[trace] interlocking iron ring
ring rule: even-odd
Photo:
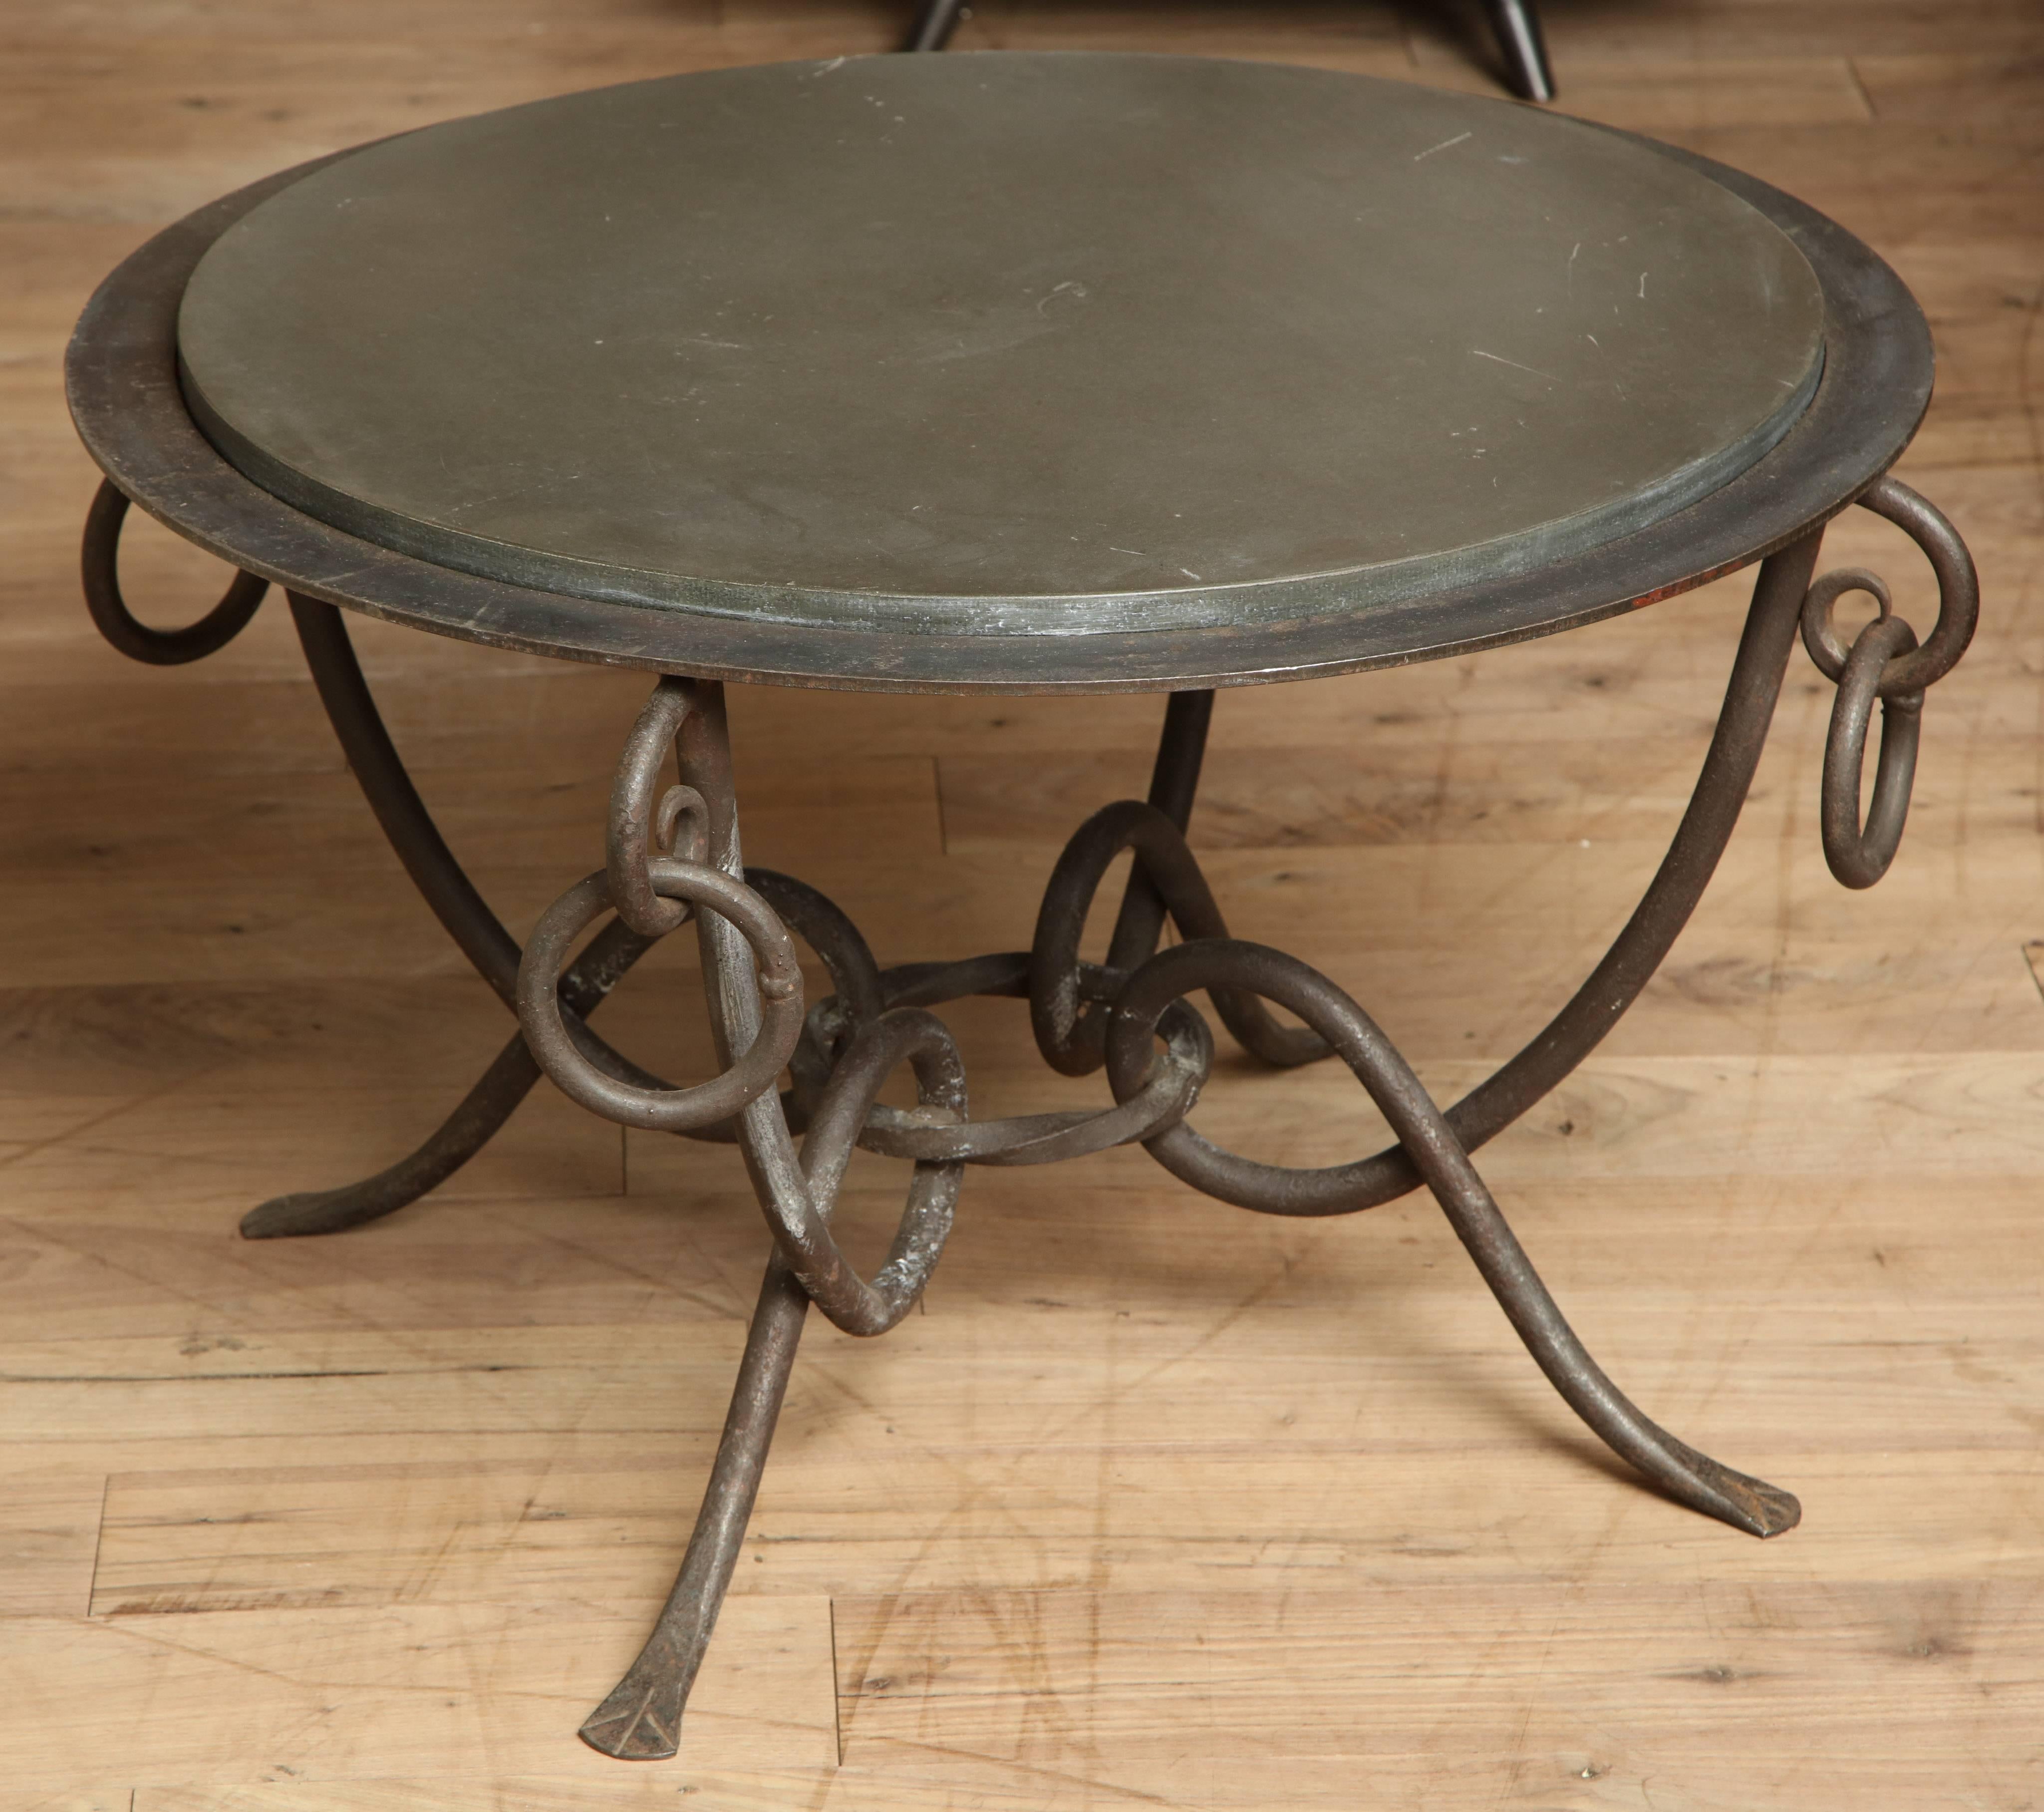
[[[1925,553],[1940,588],[1938,615],[1928,639],[1891,658],[1880,678],[1877,692],[1883,700],[1923,691],[1951,670],[1971,641],[1978,619],[1978,579],[1970,553],[1948,519],[1927,500],[1892,476],[1884,476],[1859,497],[1858,504],[1903,529]],[[1882,622],[1892,618],[1892,601],[1885,580],[1865,569],[1846,568],[1825,574],[1813,582],[1804,599],[1801,629],[1804,646],[1818,668],[1836,683],[1844,675],[1849,651],[1830,622],[1836,598],[1857,590],[1875,598]]]
[[[1919,741],[1923,695],[1921,691],[1880,697],[1881,733],[1873,796],[1862,827],[1860,810],[1865,746],[1882,675],[1917,648],[1915,636],[1906,621],[1886,614],[1862,630],[1850,650],[1833,704],[1821,782],[1820,829],[1827,864],[1839,883],[1854,890],[1873,886],[1887,871],[1897,851],[1907,819]]]
[[[1107,1037],[1107,1076],[1118,1098],[1128,1098],[1142,1084],[1152,1037],[1167,1007],[1196,991],[1227,988],[1254,994],[1295,1014],[1353,1071],[1428,1180],[1451,1157],[1466,1166],[1467,1156],[1398,1052],[1365,1010],[1334,982],[1299,960],[1258,943],[1225,938],[1192,941],[1160,952],[1135,971],[1115,1004]],[[1209,1195],[1254,1211],[1285,1216],[1313,1217],[1347,1214],[1374,1204],[1363,1183],[1377,1167],[1368,1159],[1339,1166],[1306,1168],[1270,1164],[1216,1146],[1182,1120],[1146,1141],[1146,1148],[1169,1172]]]
[[[102,481],[88,512],[81,552],[83,590],[90,617],[106,641],[127,657],[148,664],[174,665],[193,662],[213,653],[232,641],[252,620],[268,590],[268,582],[246,571],[238,571],[218,604],[194,623],[177,630],[158,630],[140,622],[128,608],[119,585],[117,554],[122,526],[131,506],[129,498],[110,481]]]
[[[1951,670],[1969,643],[1977,621],[1979,583],[1970,554],[1947,518],[1925,498],[1892,476],[1883,476],[1857,499],[1860,505],[1903,528],[1928,558],[1939,584],[1939,613],[1929,638],[1919,646],[1912,627],[1894,614],[1888,587],[1879,575],[1861,567],[1838,569],[1813,580],[1802,602],[1800,629],[1812,663],[1838,686],[1827,737],[1821,790],[1820,829],[1827,865],[1839,883],[1854,890],[1872,886],[1886,872],[1897,852],[1907,818],[1918,751],[1924,689]],[[1838,598],[1857,591],[1874,598],[1878,614],[1846,647],[1831,620]],[[1881,707],[1882,728],[1873,797],[1862,825],[1860,810],[1865,746],[1876,699]]]
[[[1040,1053],[1053,1068],[1066,1075],[1085,1075],[1098,1068],[1103,1060],[1111,992],[1089,992],[1082,986],[1078,947],[1091,904],[1112,860],[1124,849],[1132,849],[1183,935],[1189,939],[1226,939],[1228,926],[1181,829],[1155,806],[1131,800],[1112,804],[1095,813],[1068,841],[1046,887],[1029,959],[1028,988],[1032,1025]],[[1252,995],[1218,985],[1211,991],[1216,1010],[1231,1035],[1247,1050],[1273,1065],[1293,1068],[1326,1056],[1328,1045],[1310,1029],[1283,1025]]]
[[[1937,578],[1939,591],[1939,613],[1930,635],[1919,648],[1892,658],[1881,675],[1877,690],[1883,700],[1923,690],[1950,672],[1969,646],[1977,623],[1979,595],[1977,572],[1969,552],[1949,519],[1926,498],[1890,475],[1879,479],[1858,498],[1858,505],[1904,529],[1925,555]]]
[[[905,1060],[914,1069],[920,1110],[935,1119],[962,1121],[968,1111],[964,1068],[947,1028],[933,1014],[917,1008],[897,1008],[860,1025],[834,1065],[797,1160],[777,1101],[762,1101],[749,1110],[744,1138],[768,1222],[784,1257],[813,1302],[841,1330],[861,1337],[878,1335],[897,1325],[920,1297],[948,1238],[962,1180],[963,1164],[956,1161],[918,1161],[889,1255],[870,1281],[859,1277],[831,1231],[828,1219],[847,1164],[888,1075]]]
[[[660,897],[650,879],[650,864],[665,856],[698,864],[703,862],[709,835],[708,806],[697,790],[684,785],[670,787],[654,806],[658,777],[669,748],[694,707],[689,691],[665,681],[654,690],[628,739],[611,794],[606,841],[606,870],[610,897],[620,919],[642,937],[660,937],[677,929],[690,916],[688,902]],[[677,841],[685,821],[687,835]]]
[[[1877,621],[1885,622],[1893,619],[1892,594],[1884,578],[1865,568],[1838,568],[1818,576],[1812,583],[1803,602],[1800,625],[1802,641],[1814,664],[1835,684],[1842,679],[1851,650],[1838,633],[1832,619],[1838,598],[1858,591],[1873,598],[1877,607]]]
[[[557,983],[574,938],[614,904],[607,875],[599,871],[571,889],[542,915],[528,943],[518,971],[516,1006],[532,1053],[563,1092],[582,1105],[624,1124],[658,1131],[681,1132],[727,1119],[774,1087],[802,1033],[802,983],[793,942],[781,920],[758,892],[713,868],[667,859],[655,859],[647,869],[652,893],[663,901],[686,902],[714,912],[740,929],[754,954],[763,1015],[758,1035],[724,1073],[709,1082],[680,1089],[645,1088],[605,1074],[577,1047],[561,1013]]]
[[[859,1143],[880,1155],[927,1161],[959,1161],[1000,1168],[1054,1163],[1147,1141],[1181,1121],[1195,1104],[1212,1069],[1212,1035],[1200,1015],[1183,1001],[1166,1008],[1157,1028],[1166,1044],[1135,1092],[1103,1111],[1068,1110],[934,1126],[885,1105],[874,1106]]]

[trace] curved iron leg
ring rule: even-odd
[[[1504,1129],[1577,1065],[1635,1000],[1691,917],[1735,830],[1769,733],[1790,652],[1799,635],[1801,603],[1815,567],[1822,538],[1820,530],[1769,557],[1762,567],[1717,725],[1692,794],[1670,848],[1635,910],[1591,975],[1548,1025],[1495,1074],[1449,1111],[1449,1120],[1464,1143],[1474,1146]]]
[[[1378,1098],[1420,1164],[1435,1196],[1524,1345],[1560,1395],[1604,1443],[1682,1503],[1763,1538],[1783,1533],[1800,1520],[1800,1504],[1790,1493],[1728,1468],[1674,1438],[1638,1409],[1597,1365],[1566,1321],[1464,1149],[1402,1056],[1372,1025],[1386,1090]]]
[[[1762,1537],[1782,1532],[1799,1520],[1800,1507],[1788,1493],[1730,1469],[1676,1440],[1638,1410],[1596,1366],[1554,1303],[1455,1133],[1397,1048],[1354,998],[1307,964],[1271,947],[1226,937],[1195,938],[1160,953],[1135,973],[1120,996],[1107,1058],[1118,1097],[1125,1095],[1136,1069],[1145,1063],[1161,1013],[1198,990],[1238,989],[1275,1002],[1297,1015],[1347,1064],[1398,1137],[1529,1351],[1571,1407],[1611,1448],[1684,1503]],[[1254,1164],[1208,1144],[1182,1121],[1147,1141],[1152,1156],[1181,1180],[1228,1200],[1253,1205],[1239,1188],[1216,1188],[1215,1162],[1266,1184],[1285,1175],[1278,1168]]]
[[[454,941],[507,1006],[513,1006],[521,949],[455,860],[412,782],[375,705],[339,608],[292,593],[289,605],[311,675],[348,763],[375,817],[413,882]]]
[[[679,1574],[648,1641],[620,1682],[579,1729],[582,1739],[593,1748],[620,1760],[659,1760],[676,1754],[682,1715],[736,1566],[786,1391],[809,1300],[777,1251],[767,1264],[716,1458]]]
[[[1214,702],[1212,691],[1176,692],[1170,696],[1155,759],[1147,802],[1164,813],[1181,833],[1186,830],[1197,793]],[[1138,857],[1132,869],[1110,943],[1107,967],[1131,971],[1154,952],[1166,911],[1165,899]]]
[[[582,1740],[605,1754],[625,1760],[662,1760],[676,1753],[682,1715],[736,1565],[785,1393],[810,1298],[777,1246],[766,1266],[718,1450],[681,1569],[651,1637],[622,1680],[580,1727]],[[713,913],[698,915],[697,924],[713,1037],[722,1064],[750,1043],[759,1026],[760,1010],[750,953],[730,923]],[[736,878],[744,872],[729,771],[730,756],[720,687],[704,685],[686,732],[689,756],[684,771],[700,788],[709,805],[709,860]],[[748,1169],[760,1187],[753,1142],[740,1137]]]
[[[1673,1437],[1639,1410],[1598,1366],[1565,1318],[1462,1145],[1408,1067],[1386,1041],[1400,1106],[1401,1134],[1420,1154],[1432,1192],[1528,1351],[1563,1398],[1611,1449],[1650,1478],[1677,1501],[1765,1539],[1793,1527],[1800,1518],[1800,1503],[1788,1492],[1728,1468]]]
[[[250,1239],[285,1238],[340,1232],[382,1218],[416,1201],[460,1169],[500,1129],[542,1075],[520,1033],[514,1035],[444,1124],[414,1152],[384,1170],[356,1183],[325,1191],[290,1194],[266,1201],[245,1214],[240,1225],[241,1237]]]
[[[1777,1536],[1800,1522],[1804,1508],[1786,1490],[1737,1472],[1681,1441],[1636,1408],[1576,1337],[1463,1146],[1391,1041],[1370,1024],[1386,1087],[1377,1099],[1420,1166],[1437,1202],[1539,1368],[1569,1406],[1622,1460],[1629,1460],[1675,1500],[1755,1536]]]
[[[407,1206],[456,1172],[494,1136],[542,1075],[521,1033],[514,1035],[448,1119],[415,1152],[371,1177],[332,1190],[289,1195],[265,1202],[244,1216],[239,1230],[246,1239],[295,1237],[344,1231]],[[560,980],[563,1011],[590,1056],[612,1071],[643,1085],[658,1081],[588,1035],[585,1022],[651,944],[615,924],[600,934]]]
[[[1762,566],[1720,714],[1692,797],[1666,856],[1631,917],[1591,974],[1550,1021],[1496,1071],[1445,1110],[1446,1121],[1466,1149],[1474,1151],[1523,1115],[1575,1069],[1630,1008],[1661,964],[1696,908],[1736,825],[1764,748],[1822,539],[1821,529],[1768,558]],[[1333,1212],[1354,1212],[1387,1202],[1419,1186],[1420,1174],[1401,1148],[1394,1145],[1356,1168],[1354,1195]]]
[[[508,1006],[513,999],[520,950],[455,860],[414,787],[379,715],[338,608],[293,594],[289,604],[312,676],[348,763],[380,825],[421,894],[480,974]],[[411,1203],[455,1173],[489,1142],[541,1075],[520,1035],[513,1037],[444,1123],[413,1154],[371,1177],[336,1189],[290,1195],[264,1202],[243,1218],[240,1231],[252,1240],[337,1233],[373,1221]],[[563,1005],[576,1029],[650,944],[617,925],[598,938],[562,979]]]

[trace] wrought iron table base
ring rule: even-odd
[[[606,1754],[645,1760],[674,1754],[682,1711],[739,1553],[809,1302],[848,1333],[882,1333],[912,1308],[942,1252],[967,1164],[1040,1164],[1139,1141],[1173,1174],[1212,1196],[1265,1213],[1307,1217],[1355,1212],[1427,1186],[1542,1371],[1599,1437],[1676,1500],[1762,1537],[1795,1525],[1796,1499],[1687,1447],[1643,1415],[1606,1376],[1570,1329],[1470,1157],[1571,1073],[1636,998],[1689,918],[1727,844],[1753,779],[1796,637],[1839,688],[1824,765],[1822,830],[1830,866],[1847,886],[1869,886],[1892,860],[1906,816],[1923,694],[1963,652],[1977,610],[1973,564],[1950,524],[1906,486],[1881,478],[1858,500],[1905,529],[1928,556],[1940,582],[1939,621],[1920,648],[1875,575],[1850,570],[1812,580],[1821,527],[1763,562],[1712,744],[1673,843],[1637,908],[1589,979],[1541,1032],[1485,1081],[1443,1110],[1358,1003],[1297,957],[1232,937],[1185,841],[1212,710],[1210,691],[1171,696],[1147,801],[1109,805],[1080,828],[1052,871],[1031,950],[880,970],[856,927],[824,897],[791,877],[743,867],[720,683],[663,678],[627,743],[612,797],[605,864],[550,907],[522,949],[485,903],[439,834],[383,726],[336,607],[294,594],[290,606],[317,688],[369,803],[416,885],[481,975],[520,1017],[521,1028],[443,1125],[410,1156],[357,1184],[265,1202],[242,1222],[250,1238],[338,1232],[393,1213],[445,1180],[486,1143],[544,1072],[579,1102],[619,1123],[738,1142],[774,1239],[722,1438],[679,1577],[643,1653],[581,1733]],[[1339,1056],[1389,1121],[1399,1143],[1354,1163],[1315,1170],[1265,1165],[1209,1145],[1187,1121],[1212,1063],[1212,1033],[1186,998],[1203,989],[1237,1042],[1278,1067]],[[594,1011],[654,941],[694,919],[721,1075],[685,1089],[644,1071],[589,1029]],[[1116,1106],[974,1122],[956,1048],[931,1007],[972,994],[1026,999],[1040,1053],[1062,1074],[1105,1073]],[[115,567],[125,498],[104,487],[89,520],[83,564],[94,618],[121,652],[162,665],[198,658],[230,640],[260,604],[261,583],[241,575],[213,615],[181,633],[147,630],[126,610]],[[909,1198],[889,1256],[870,1280],[852,1269],[830,1232],[831,1207],[855,1145],[913,1161]],[[1104,964],[1078,957],[1086,914],[1114,856],[1136,852]],[[1881,614],[1846,647],[1831,626],[1836,599],[1854,590],[1873,597]],[[791,932],[816,951],[836,991],[805,1012]],[[1860,770],[1877,698],[1883,715],[1874,798],[1862,822]],[[882,1083],[905,1060],[914,1068],[920,1106],[906,1111],[877,1102]],[[574,939],[605,913],[611,921],[563,968]],[[1157,949],[1166,913],[1184,941]],[[671,745],[680,784],[659,783]],[[1304,1022],[1281,1025],[1266,1000]]]

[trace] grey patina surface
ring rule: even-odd
[[[432,128],[345,156],[257,206],[200,260],[179,317],[186,396],[223,451],[270,491],[363,538],[458,569],[573,595],[911,633],[1062,633],[1325,617],[1523,571],[1635,530],[1723,484],[1781,438],[1805,403],[1823,364],[1823,291],[1789,237],[1727,187],[1636,141],[1508,104],[1301,69],[1167,58],[1003,55],[773,66],[610,88]]]

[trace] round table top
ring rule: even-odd
[[[1731,483],[1790,432],[1817,387],[1825,360],[1826,292],[1790,235],[1727,186],[1638,140],[1515,105],[1308,69],[1160,56],[1006,53],[837,60],[694,75],[583,93],[429,128],[350,153],[285,185],[219,233],[186,286],[176,329],[185,401],[212,442],[240,471],[298,510],[385,550],[563,598],[746,622],[757,644],[808,629],[902,639],[1026,638],[1047,680],[1082,676],[1089,640],[1301,621],[1367,629],[1373,614],[1533,572],[1650,529]]]

